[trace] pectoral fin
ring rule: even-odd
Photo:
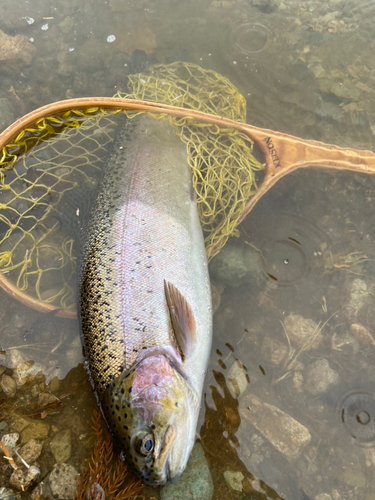
[[[192,310],[186,300],[174,285],[164,280],[164,286],[165,294],[170,313],[172,324],[176,339],[181,351],[182,357],[184,359],[189,355],[196,340],[196,324]]]

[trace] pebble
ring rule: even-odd
[[[316,495],[314,498],[314,500],[332,500],[332,496],[330,494],[324,493],[323,493]]]
[[[14,471],[10,479],[10,484],[17,489],[21,491],[27,490],[34,481],[40,474],[39,467],[32,466],[25,470],[19,468]]]
[[[5,372],[7,370],[6,366],[2,365],[0,365],[0,376],[2,376]]]
[[[244,475],[240,472],[236,472],[228,470],[224,472],[224,477],[226,482],[231,489],[242,492],[243,488],[242,482],[244,478]]]
[[[0,386],[4,393],[6,397],[13,398],[16,394],[17,386],[15,380],[11,377],[7,375],[4,374],[1,378],[0,382]]]
[[[34,422],[29,425],[21,432],[22,442],[26,443],[32,439],[45,439],[48,435],[50,427],[48,423],[42,422]]]
[[[314,395],[318,395],[327,392],[332,385],[336,385],[340,382],[340,378],[338,374],[335,370],[331,369],[327,360],[325,359],[317,359],[307,367],[305,371],[305,389],[309,392]]]
[[[227,384],[229,389],[231,393],[234,398],[238,398],[246,389],[249,383],[247,377],[246,378],[247,373],[242,363],[238,360],[236,360],[231,367],[227,375]]]
[[[210,471],[205,458],[202,446],[200,443],[196,443],[191,453],[187,467],[177,482],[172,484],[168,484],[160,490],[160,500],[211,500],[213,493],[213,483]]]
[[[70,500],[74,497],[77,485],[77,481],[79,477],[79,474],[73,466],[63,463],[61,464],[55,464],[51,472],[49,477],[49,481],[53,496],[55,500]]]
[[[20,452],[20,454],[24,461],[29,465],[33,464],[39,457],[41,455],[42,447],[42,443],[41,443],[34,439],[30,439],[22,448]]]
[[[8,35],[2,31],[0,31],[0,46],[2,50],[0,52],[0,70],[4,73],[12,75],[31,63],[36,53],[36,49],[33,44],[29,42],[28,37],[23,35],[19,35],[14,37]]]
[[[53,438],[50,444],[51,450],[54,457],[57,463],[65,462],[70,458],[71,454],[71,429],[66,429],[68,430],[63,430],[58,432]]]
[[[317,324],[311,319],[306,319],[299,315],[288,315],[284,321],[284,326],[288,334],[290,341],[299,347],[303,347],[305,351],[317,348],[322,340],[322,335]]]
[[[276,407],[261,400],[253,394],[247,394],[242,401],[242,408],[240,412],[241,417],[249,422],[280,452],[288,458],[296,457],[300,452],[311,440],[311,436],[307,428],[305,427],[292,417]]]
[[[18,432],[14,432],[12,433],[4,434],[1,439],[1,442],[7,447],[9,451],[13,450],[16,446],[19,438],[19,434]]]

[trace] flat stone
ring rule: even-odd
[[[20,452],[20,454],[24,461],[29,465],[33,464],[39,457],[41,453],[42,449],[42,443],[41,443],[34,439],[30,439],[22,448]]]
[[[332,385],[336,385],[340,382],[340,378],[338,374],[335,370],[331,369],[327,360],[325,359],[317,359],[307,367],[305,371],[305,383],[304,388],[309,392],[314,395],[322,394],[328,391],[328,390]]]
[[[1,378],[0,382],[0,386],[4,393],[6,397],[12,398],[15,397],[16,393],[17,387],[15,380],[11,377],[7,375],[4,374]]]
[[[41,422],[33,422],[22,431],[21,435],[23,443],[26,443],[32,439],[45,439],[48,435],[50,427],[47,423]]]
[[[33,44],[29,42],[27,36],[21,35],[13,37],[8,35],[1,31],[0,32],[0,46],[2,50],[0,50],[0,70],[5,73],[10,75],[14,75],[14,73],[21,70],[22,68],[31,64],[32,60],[36,53],[36,49]]]
[[[57,463],[65,462],[70,458],[71,454],[71,429],[66,429],[68,430],[63,430],[55,434],[50,444],[51,450]]]
[[[261,400],[256,396],[248,393],[242,401],[243,408],[240,412],[241,417],[249,422],[279,451],[288,458],[296,457],[300,452],[311,440],[311,436],[307,428],[305,427],[296,420],[276,407]]]
[[[213,481],[204,454],[203,449],[200,443],[196,443],[190,456],[186,469],[176,483],[165,485],[160,491],[160,500],[211,500],[213,493]]]
[[[49,477],[49,481],[52,492],[54,499],[59,500],[70,500],[74,497],[77,485],[77,481],[79,477],[79,474],[73,466],[63,463],[61,464],[55,464],[51,472]]]

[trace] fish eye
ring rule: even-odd
[[[133,447],[136,453],[145,458],[148,458],[151,454],[154,448],[154,436],[150,432],[144,431],[137,434],[134,438]]]
[[[150,434],[146,436],[145,436],[142,441],[141,450],[140,450],[142,454],[146,455],[152,452],[154,445],[154,440],[152,435]]]

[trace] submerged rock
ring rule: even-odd
[[[220,283],[236,287],[240,286],[249,282],[259,273],[261,269],[259,255],[256,251],[249,246],[236,241],[229,241],[223,248],[218,255],[215,256],[210,263],[210,272]]]
[[[21,387],[28,382],[32,382],[36,376],[43,373],[43,368],[40,364],[30,360],[22,362],[18,367],[14,369],[13,375],[12,375],[17,385],[17,387]]]
[[[288,346],[277,339],[272,338],[268,337],[265,337],[262,343],[261,353],[264,360],[266,360],[271,366],[276,367],[282,363],[286,357],[288,353]]]
[[[57,463],[64,462],[70,458],[71,454],[71,429],[67,429],[59,432],[54,436],[50,444],[51,450]]]
[[[305,389],[309,392],[314,395],[322,394],[326,392],[332,385],[336,385],[340,382],[340,378],[337,372],[331,369],[327,360],[325,359],[318,359],[312,363],[306,368],[305,373]]]
[[[29,441],[23,446],[20,452],[20,454],[23,460],[29,465],[33,464],[39,457],[41,453],[42,449],[42,443],[39,442],[34,439],[32,439]]]
[[[11,377],[5,374],[1,377],[0,384],[0,386],[6,397],[13,398],[16,394],[17,386],[15,380]]]
[[[3,500],[18,500],[22,497],[18,494],[15,494],[12,490],[4,487],[0,487],[0,499]]]
[[[168,484],[160,490],[160,500],[211,500],[213,493],[213,483],[210,471],[205,458],[202,446],[200,443],[196,443],[193,449],[186,469],[178,481],[172,484]]]
[[[17,489],[21,491],[26,491],[32,484],[39,475],[40,471],[38,467],[32,466],[25,470],[20,468],[16,469],[13,473],[10,479],[10,484]]]
[[[238,360],[236,360],[231,367],[228,373],[227,377],[227,381],[228,387],[233,397],[237,398],[244,392],[248,385],[248,381],[247,374],[246,370],[243,364]]]
[[[51,472],[49,477],[49,481],[51,488],[53,496],[57,500],[70,500],[74,497],[77,486],[77,482],[79,475],[75,468],[73,466],[63,463],[61,464],[56,464]]]
[[[364,326],[360,324],[353,324],[350,326],[350,330],[352,334],[361,344],[366,345],[375,345],[375,341],[369,329]]]
[[[242,492],[243,488],[242,482],[244,478],[244,475],[240,472],[236,472],[228,470],[224,472],[224,478],[229,487],[234,490]]]
[[[364,280],[358,279],[354,279],[351,285],[350,296],[348,303],[344,306],[344,310],[348,316],[352,317],[356,317],[362,308],[368,304],[369,296],[368,288],[367,284]]]
[[[21,434],[22,438],[22,442],[26,443],[32,439],[43,439],[47,437],[49,432],[50,427],[48,423],[42,422],[33,422],[24,429]]]
[[[1,439],[1,441],[6,447],[9,451],[13,450],[16,446],[19,438],[19,433],[15,432],[12,433],[4,434]]]
[[[287,332],[291,342],[307,351],[318,347],[322,339],[322,335],[317,324],[311,319],[306,319],[299,315],[288,315],[284,321],[284,326]]]
[[[0,32],[0,46],[2,50],[0,50],[0,70],[3,72],[11,75],[20,70],[25,66],[30,65],[36,53],[36,49],[26,36],[20,35],[13,37],[8,35],[1,31]]]
[[[248,394],[242,401],[243,408],[240,411],[241,417],[249,422],[280,452],[288,458],[295,458],[300,452],[311,440],[311,436],[307,428],[305,427],[296,420],[278,408],[263,401],[253,394]]]

